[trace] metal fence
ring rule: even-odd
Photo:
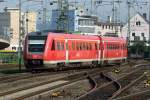
[[[17,64],[18,60],[18,52],[0,52],[0,63],[3,64]]]

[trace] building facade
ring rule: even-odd
[[[10,8],[5,8],[3,13],[2,11],[0,14],[0,33],[3,34],[7,34],[10,38],[10,45],[7,49],[6,47],[6,50],[13,50],[17,51],[18,50],[19,32],[19,9],[13,8],[14,9]],[[34,13],[30,12],[32,13],[28,13],[28,17],[27,19],[26,13],[22,13],[21,16],[22,14],[21,18],[22,17],[21,25],[22,35],[22,39],[24,38],[23,35],[24,36],[26,32],[36,31],[36,13],[32,12]],[[27,21],[28,19],[28,23]]]
[[[141,15],[142,14],[138,13],[130,19],[130,32],[129,32],[128,27],[128,23],[124,25],[122,32],[123,32],[123,37],[125,38],[129,37],[130,43],[130,45],[133,45],[134,42],[140,41],[144,41],[148,47],[149,43],[148,44],[149,40],[150,37],[148,36],[150,35],[149,32],[149,23],[147,19],[146,20],[146,16],[145,14]],[[127,34],[129,33],[129,35]]]
[[[123,25],[120,23],[105,22],[104,22],[97,22],[96,25],[96,33],[97,33],[102,36],[109,36],[122,37],[122,29]]]
[[[71,32],[75,32],[78,31],[79,25],[78,26],[79,21],[78,23],[79,19],[79,15],[80,16],[85,14],[85,10],[84,9],[79,7],[80,8],[75,8],[71,9],[65,14],[67,17],[68,18],[67,21],[65,25],[67,25],[68,29],[67,31]],[[56,9],[57,10],[52,10],[51,24],[50,27],[51,30],[58,30],[58,21],[62,19],[59,19],[59,17],[61,13],[60,11]]]
[[[110,36],[117,36],[122,37],[122,26],[124,26],[120,23],[113,23],[110,21],[104,22],[100,22],[97,16],[92,15],[88,15],[86,11],[83,9],[72,9],[71,11],[70,9],[66,15],[68,15],[68,31],[74,33],[72,32],[77,33],[78,33],[86,35],[93,35]],[[51,25],[50,29],[55,30],[57,30],[59,15],[60,15],[60,11],[56,10],[53,10],[52,13],[51,21]]]

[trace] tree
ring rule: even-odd
[[[143,56],[145,51],[146,51],[147,48],[145,42],[143,41],[138,41],[134,42],[134,44],[129,48],[129,52],[132,54],[136,54],[136,56],[140,55]]]

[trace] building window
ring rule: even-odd
[[[144,33],[140,33],[142,34],[140,35],[144,37]]]
[[[140,20],[139,22],[138,20],[136,23],[137,26],[140,26],[141,24]]]
[[[104,29],[104,25],[102,25],[102,29]]]
[[[146,41],[146,37],[143,37],[143,41],[147,42]]]
[[[134,41],[139,41],[140,40],[140,36],[135,36],[134,39]]]
[[[132,33],[132,36],[135,36],[135,33]]]
[[[113,30],[113,26],[111,26],[112,31]]]
[[[16,50],[16,47],[12,47],[12,50]]]

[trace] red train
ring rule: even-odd
[[[27,69],[52,68],[58,68],[60,69],[64,67],[75,66],[81,66],[87,64],[94,67],[98,65],[106,64],[114,62],[120,63],[126,61],[127,57],[127,51],[126,40],[122,38],[116,37],[108,37],[94,36],[84,35],[68,34],[49,32],[32,32],[27,35],[25,39],[24,48],[24,52],[23,50],[24,56],[24,62]]]

